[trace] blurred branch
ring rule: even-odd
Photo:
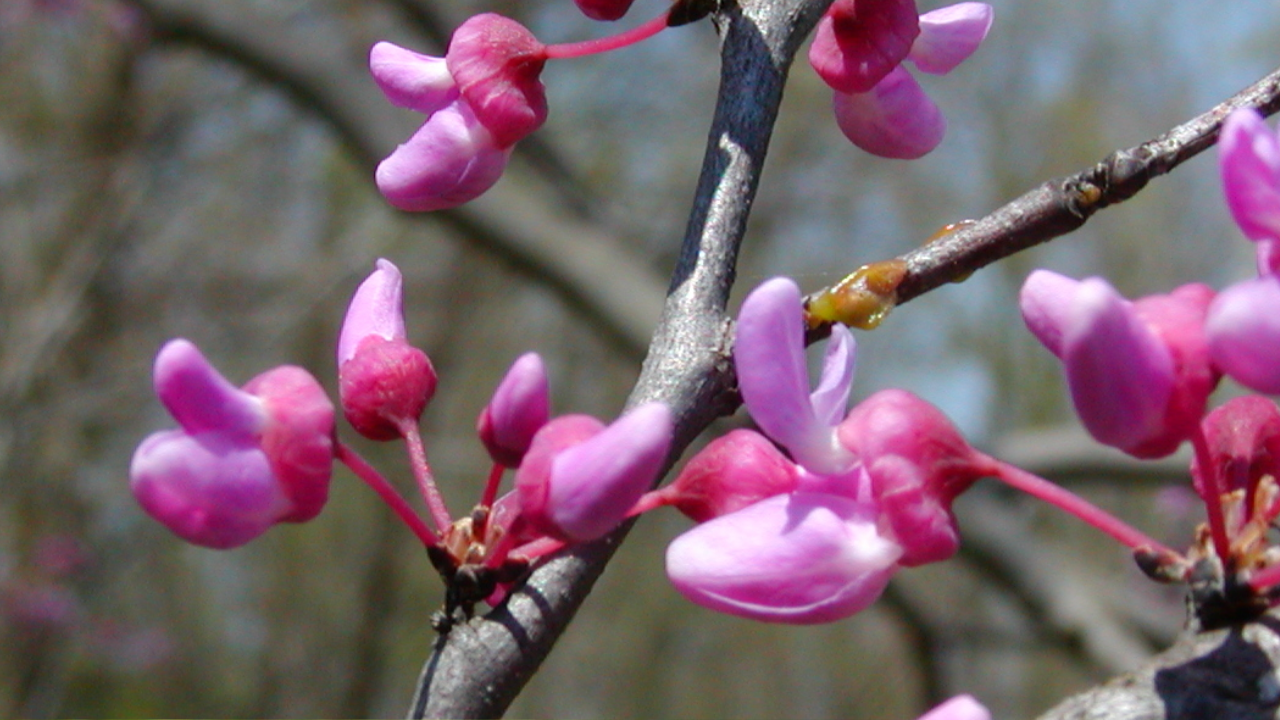
[[[722,33],[721,87],[690,221],[665,308],[638,383],[629,402],[663,401],[673,409],[677,425],[671,460],[716,417],[733,409],[737,403],[728,349],[730,321],[725,311],[735,272],[735,264],[791,60],[828,3],[823,0],[756,0],[723,8],[715,18]],[[493,717],[501,714],[537,668],[580,605],[628,529],[629,524],[600,541],[571,549],[536,568],[526,583],[499,608],[441,637],[426,665],[412,713],[416,717]]]
[[[421,223],[445,222],[469,240],[552,289],[571,307],[589,319],[628,354],[641,357],[662,306],[662,282],[624,240],[603,227],[564,211],[543,186],[551,184],[513,163],[502,182],[477,201],[458,209],[412,216]],[[157,40],[192,45],[232,61],[283,89],[301,105],[327,121],[370,175],[379,160],[410,135],[415,120],[383,99],[363,65],[326,43],[301,34],[297,28],[237,3],[205,2],[197,0],[133,0],[147,13]]]
[[[1200,116],[1136,147],[1114,152],[1088,170],[1046,182],[990,214],[897,258],[905,264],[905,274],[895,288],[898,305],[947,283],[962,281],[975,271],[1005,257],[1078,229],[1097,211],[1126,200],[1138,193],[1154,178],[1163,175],[1216,143],[1222,120],[1236,108],[1253,107],[1267,117],[1280,110],[1280,69]]]

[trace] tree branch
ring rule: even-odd
[[[944,284],[961,281],[975,271],[1005,257],[1078,229],[1097,211],[1133,197],[1153,179],[1166,173],[1215,144],[1223,119],[1236,108],[1253,107],[1267,117],[1280,110],[1280,69],[1210,110],[1153,139],[1129,149],[1114,152],[1093,167],[1065,177],[1046,182],[986,216],[897,258],[905,265],[905,272],[896,285],[896,304],[902,304]],[[811,300],[827,292],[823,290],[810,296]]]

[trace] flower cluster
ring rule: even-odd
[[[430,211],[458,206],[479,196],[499,181],[515,143],[543,125],[549,112],[540,75],[547,60],[582,56],[627,47],[668,27],[701,17],[706,12],[682,6],[698,0],[685,0],[652,21],[610,38],[562,45],[544,45],[516,21],[491,13],[474,16],[457,28],[443,57],[427,56],[383,41],[369,52],[372,77],[392,104],[427,115],[420,129],[379,164],[375,176],[378,188],[393,206],[407,211]],[[921,157],[939,144],[945,131],[945,119],[903,64],[908,59],[923,73],[946,74],[977,50],[990,28],[994,12],[986,3],[964,2],[919,15],[914,0],[835,0],[820,23],[809,54],[811,65],[834,90],[834,110],[839,127],[856,146],[883,157],[910,159]],[[583,13],[596,20],[617,20],[627,12],[633,0],[575,0]]]
[[[341,408],[354,429],[371,440],[404,440],[431,522],[425,522],[381,475],[335,437],[335,409],[315,379],[300,368],[287,366],[268,371],[239,390],[222,377],[189,341],[173,340],[160,351],[155,368],[156,391],[180,428],[153,434],[138,447],[131,469],[132,489],[143,508],[186,541],[213,548],[231,548],[248,542],[278,522],[302,522],[317,516],[325,503],[334,458],[346,464],[380,496],[420,538],[451,588],[450,601],[465,612],[478,600],[498,601],[530,560],[569,544],[594,540],[615,529],[653,482],[666,460],[673,424],[665,404],[643,404],[609,425],[586,415],[550,416],[547,376],[540,357],[529,353],[516,361],[479,417],[476,429],[494,464],[475,509],[462,519],[452,519],[432,477],[418,428],[419,417],[434,393],[438,378],[427,355],[407,342],[402,310],[402,276],[394,264],[380,259],[373,274],[357,288],[338,339],[338,359]],[[498,492],[505,469],[515,469],[515,488],[499,498]]]
[[[1227,203],[1238,225],[1256,245],[1259,276],[1216,293],[1202,284],[1185,285],[1168,294],[1127,301],[1100,277],[1077,281],[1043,270],[1031,274],[1021,292],[1021,306],[1026,323],[1041,342],[1061,360],[1075,407],[1086,429],[1099,441],[1142,459],[1166,456],[1190,439],[1196,452],[1190,474],[1208,512],[1207,547],[1195,547],[1187,558],[1168,558],[1153,570],[1163,579],[1186,579],[1195,561],[1212,556],[1227,596],[1233,583],[1261,591],[1280,583],[1280,568],[1265,540],[1266,530],[1280,513],[1276,460],[1280,445],[1280,411],[1272,401],[1258,396],[1238,397],[1207,413],[1209,396],[1224,375],[1259,393],[1280,393],[1280,254],[1280,141],[1253,110],[1237,110],[1223,122],[1220,165]],[[1245,597],[1243,613],[1266,606],[1254,593],[1235,594]]]

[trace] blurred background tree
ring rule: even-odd
[[[562,0],[4,0],[0,4],[0,643],[0,712],[10,716],[402,716],[433,635],[428,620],[443,592],[417,544],[364,487],[340,471],[324,515],[228,553],[182,544],[136,508],[125,472],[136,442],[169,422],[149,390],[151,357],[166,338],[189,336],[237,383],[276,363],[302,364],[333,387],[336,328],[353,287],[383,255],[404,269],[411,339],[430,353],[442,380],[425,420],[429,455],[455,510],[474,498],[488,467],[473,421],[511,359],[531,349],[548,359],[556,409],[614,416],[636,376],[681,235],[714,100],[718,46],[709,23],[669,31],[633,49],[547,68],[551,120],[518,150],[517,167],[484,199],[459,211],[409,217],[387,208],[370,183],[372,164],[412,131],[416,117],[383,103],[364,69],[367,48],[380,38],[439,55],[452,27],[475,11],[513,15],[548,43],[604,34]],[[902,574],[874,609],[829,627],[772,627],[714,614],[683,601],[664,580],[662,549],[688,522],[668,512],[643,519],[552,656],[510,711],[517,717],[910,717],[935,700],[961,690],[976,693],[1000,718],[1029,715],[1166,645],[1181,623],[1180,596],[1144,581],[1123,553],[1088,529],[996,488],[980,488],[957,506],[968,546],[959,560]],[[944,82],[924,81],[951,123],[939,150],[911,164],[873,158],[847,144],[831,119],[829,92],[802,63],[794,69],[739,273],[741,293],[775,273],[815,290],[863,263],[902,253],[946,223],[982,214],[1045,179],[1077,170],[1200,112],[1274,68],[1279,11],[1261,0],[1230,5],[1132,0],[1021,3],[994,0],[997,22],[983,50]],[[1190,539],[1185,463],[1130,467],[1079,439],[1052,360],[1020,325],[1014,296],[1029,268],[1044,265],[1076,276],[1105,273],[1130,296],[1201,278],[1217,286],[1248,273],[1251,258],[1224,210],[1213,160],[1204,156],[1072,235],[909,304],[861,341],[857,397],[891,386],[907,387],[943,408],[975,443],[1075,483],[1073,487],[1175,545]],[[377,448],[344,434],[383,467],[407,476],[398,448]],[[661,12],[666,0],[638,0],[627,23]]]

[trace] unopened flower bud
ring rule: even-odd
[[[517,467],[528,450],[534,436],[549,420],[549,390],[545,368],[541,359],[536,353],[528,353],[518,358],[499,385],[489,403],[481,413],[477,422],[477,433],[494,461],[507,467]]]

